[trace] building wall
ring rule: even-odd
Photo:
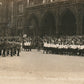
[[[57,0],[45,0],[46,1],[38,0],[29,0],[31,1],[27,0],[18,0],[14,2],[15,6],[14,4],[14,11],[13,11],[14,13],[13,18],[14,16],[13,23],[16,30],[16,35],[22,35],[26,33],[27,35],[29,32],[29,35],[32,30],[33,32],[32,31],[33,35],[40,35],[42,29],[41,25],[42,26],[41,22],[42,22],[46,15],[47,14],[53,15],[51,16],[55,18],[55,23],[54,25],[56,29],[55,30],[56,34],[60,34],[60,29],[63,24],[62,23],[62,19],[65,14],[67,14],[67,11],[69,11],[73,17],[74,17],[76,21],[74,23],[76,27],[76,35],[80,35],[83,34],[83,23],[84,11],[83,13],[84,8],[84,4],[83,0],[59,0],[61,1]],[[55,29],[51,30],[54,32],[53,30]],[[51,2],[53,1],[53,3]]]
[[[8,1],[6,0],[0,0],[0,36],[3,36],[8,35],[8,23],[9,25],[8,20]]]

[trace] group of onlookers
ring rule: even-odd
[[[43,49],[43,53],[50,53],[55,54],[70,55],[79,55],[84,56],[84,36],[46,36],[42,37],[42,38],[38,36],[38,37],[33,38],[29,37],[28,37],[24,39],[23,40],[22,46],[25,51],[31,51],[31,49],[35,48],[39,50],[42,49]]]
[[[65,36],[55,37],[45,36],[47,37],[43,37],[43,39],[44,47],[43,45],[44,52],[48,53],[57,54],[62,54],[75,55],[84,55],[84,37],[82,36]]]

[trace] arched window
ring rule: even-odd
[[[34,36],[38,34],[38,18],[35,16],[37,15],[31,14],[27,22],[26,23],[26,28],[25,33],[29,36]]]
[[[60,34],[65,35],[75,35],[76,33],[76,21],[75,16],[68,8],[63,14],[61,18],[61,25],[60,30]]]
[[[50,12],[48,12],[45,14],[44,15],[41,21],[41,31],[42,35],[55,35],[56,33],[56,23],[54,15]]]

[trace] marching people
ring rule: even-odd
[[[10,55],[10,56],[15,56],[17,54],[19,56],[19,53],[20,53],[20,48],[22,47],[20,46],[20,42],[16,42],[16,41],[7,41],[7,40],[4,40],[0,42],[0,56],[3,56],[3,57],[9,56]],[[19,46],[19,50],[17,46]],[[16,52],[18,52],[16,53]],[[17,51],[16,51],[17,50]],[[17,53],[18,53],[18,54]]]

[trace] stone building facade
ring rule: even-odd
[[[13,11],[12,22],[12,26],[16,31],[13,33],[16,35],[20,35],[27,34],[29,36],[36,36],[40,35],[38,36],[51,35],[84,35],[84,1],[82,0],[17,0],[13,1]]]
[[[0,0],[0,36],[3,36],[8,35],[9,32],[8,31],[9,27],[8,29],[9,25],[8,18],[9,20],[8,14],[9,16],[8,10],[9,6],[8,8],[8,1],[6,0]]]

